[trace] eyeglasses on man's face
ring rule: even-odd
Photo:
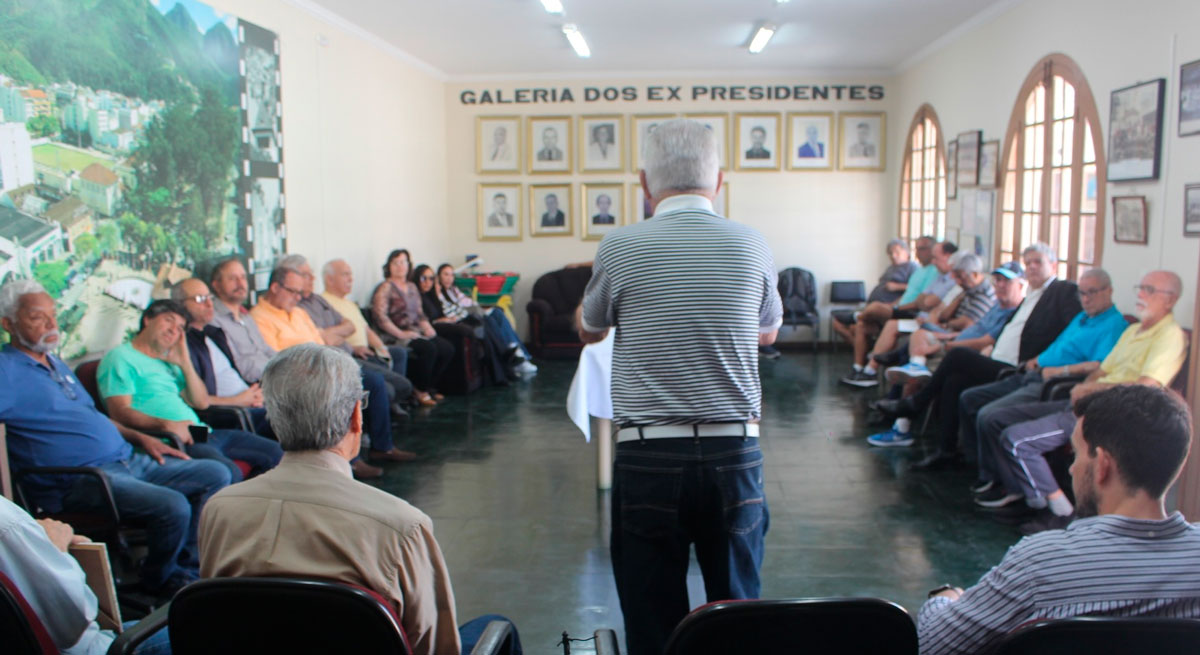
[[[295,289],[280,285],[281,289],[296,296],[302,296],[303,291],[299,289]]]
[[[195,302],[197,304],[203,304],[210,301],[214,299],[214,297],[213,294],[201,295],[190,296],[185,299]]]
[[[1104,286],[1093,289],[1085,289],[1081,287],[1078,290],[1079,296],[1082,298],[1089,298],[1098,294],[1108,289],[1108,286]]]
[[[1150,285],[1140,284],[1134,286],[1135,293],[1144,293],[1148,296],[1153,295],[1156,293],[1161,293],[1170,295],[1174,295],[1175,292],[1169,289],[1160,289]]]

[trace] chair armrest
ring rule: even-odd
[[[99,467],[30,467],[18,471],[14,476],[14,493],[17,497],[19,504],[26,508],[32,515],[33,511],[25,497],[22,484],[25,478],[34,475],[87,475],[97,479],[101,487],[102,499],[108,501],[102,503],[101,511],[106,511],[113,524],[119,524],[120,518],[110,484],[107,477]]]
[[[513,635],[512,624],[507,621],[493,620],[488,623],[475,646],[472,650],[470,655],[511,655],[513,648]]]
[[[107,651],[107,655],[131,655],[140,644],[167,625],[170,603],[166,603],[131,627],[125,629],[112,643]]]
[[[209,416],[214,418],[221,417],[226,418],[236,423],[242,431],[254,433],[253,422],[247,409],[248,408],[230,405],[211,405],[203,411],[197,411],[197,414],[207,423],[211,423]]]
[[[544,318],[548,318],[554,316],[554,311],[549,302],[539,298],[533,298],[526,305],[527,312],[531,315],[536,314]]]
[[[611,629],[599,629],[594,632],[594,643],[596,655],[620,655],[619,643],[615,631]]]
[[[1061,400],[1069,397],[1070,390],[1075,386],[1084,380],[1087,376],[1082,375],[1070,375],[1054,377],[1044,383],[1040,400],[1044,401]]]
[[[1004,380],[1020,372],[1020,370],[1014,367],[1006,367],[998,372],[996,377],[996,381]]]

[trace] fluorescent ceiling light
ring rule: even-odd
[[[564,10],[561,0],[540,0],[543,6],[548,13],[555,14],[562,14]]]
[[[784,4],[790,1],[788,0],[775,0],[776,4]]]
[[[575,24],[566,24],[561,28],[575,52],[580,58],[586,58],[590,57],[590,50],[583,36],[579,31]]]
[[[758,54],[763,50],[778,28],[771,24],[764,24],[758,27],[752,39],[748,49],[751,54]]]

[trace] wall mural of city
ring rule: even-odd
[[[29,277],[38,281],[58,300],[62,357],[71,361],[100,354],[123,341],[152,297],[164,297],[168,286],[233,253],[243,256],[261,289],[275,259],[285,251],[283,160],[278,38],[274,33],[193,0],[0,0],[0,282]]]

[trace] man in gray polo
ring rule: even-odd
[[[773,343],[783,317],[772,254],[761,233],[715,214],[712,201],[721,183],[716,142],[711,131],[696,121],[671,120],[647,136],[641,183],[654,218],[610,232],[600,244],[579,314],[580,337],[586,342],[598,342],[615,326],[612,383],[614,421],[618,428],[613,491],[611,550],[614,575],[624,617],[630,655],[660,654],[670,633],[689,610],[686,582],[690,547],[694,542],[709,601],[758,597],[761,585],[759,575],[768,520],[758,439],[761,402],[757,347]]]

